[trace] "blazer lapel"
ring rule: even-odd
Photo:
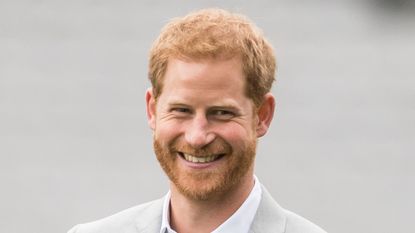
[[[160,232],[161,226],[161,214],[160,216],[160,220],[158,221],[156,220],[149,223],[148,224],[145,228],[138,232],[141,233],[156,233]]]
[[[152,205],[148,206],[146,209],[141,212],[139,216],[137,216],[136,221],[136,225],[137,233],[156,233],[160,232],[161,227],[162,213],[164,198],[161,198],[161,199],[154,201]]]
[[[261,185],[262,193],[261,201],[259,205],[258,209],[251,226],[250,233],[283,233],[285,230],[286,222],[286,218],[284,214],[283,210],[278,204],[272,197],[263,185]]]
[[[285,230],[286,222],[286,218],[283,210],[278,204],[272,197],[263,185],[261,185],[262,195],[260,203],[249,232],[252,233],[283,233]],[[161,226],[163,203],[164,198],[152,202],[154,203],[143,210],[136,220],[136,228],[138,233],[159,233]]]

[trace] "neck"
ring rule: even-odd
[[[190,199],[183,195],[175,188],[174,184],[171,184],[170,218],[170,225],[175,231],[180,233],[199,232],[211,232],[224,222],[234,213],[238,210],[238,209],[248,197],[254,185],[254,181],[253,174],[249,172],[236,187],[230,190],[223,195],[207,200],[196,200]]]

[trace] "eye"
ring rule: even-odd
[[[185,115],[191,113],[191,112],[189,108],[181,107],[174,107],[176,108],[172,108],[170,111],[175,114],[180,115]]]
[[[211,115],[216,119],[223,120],[227,120],[232,118],[236,115],[231,111],[220,109],[217,110],[212,110]]]

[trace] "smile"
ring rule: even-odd
[[[223,154],[211,155],[210,156],[198,157],[188,154],[180,152],[180,156],[184,158],[187,161],[195,163],[208,163],[218,159],[220,156],[221,158]]]

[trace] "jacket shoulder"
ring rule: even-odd
[[[285,233],[305,233],[303,232],[312,233],[328,233],[322,229],[321,228],[310,221],[288,210],[284,209],[285,214],[286,218],[286,226]]]
[[[163,203],[163,199],[160,199],[153,201],[129,208],[120,212],[102,219],[87,223],[77,225],[68,231],[68,233],[121,233],[119,232],[128,233],[139,232],[140,229],[145,229],[147,225],[153,224],[158,224],[161,220],[162,209]]]
[[[308,220],[292,212],[281,207],[272,197],[265,187],[261,185],[262,193],[262,198],[253,222],[251,226],[250,232],[257,233],[327,233],[316,225]]]

